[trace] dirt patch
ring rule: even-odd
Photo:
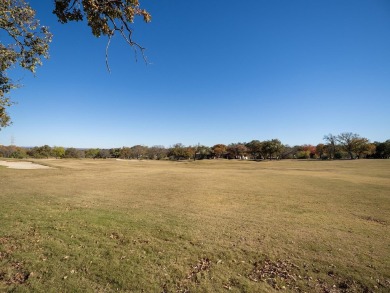
[[[4,161],[0,161],[0,165],[5,166],[12,169],[50,169],[51,167],[46,166],[30,162],[23,162],[25,161],[20,162]]]

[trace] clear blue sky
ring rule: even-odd
[[[13,126],[0,130],[0,144],[9,145],[13,136],[17,145],[32,146],[39,145],[110,148],[141,144],[148,145],[161,144],[167,146],[180,142],[187,145],[200,143],[206,145],[278,138],[285,144],[318,144],[327,133],[355,132],[374,141],[383,141],[390,138],[390,0],[251,0],[243,1],[221,0],[187,0],[141,1],[154,17],[151,24],[143,24],[140,18],[134,25],[134,38],[147,48],[147,57],[152,64],[147,66],[141,61],[135,62],[133,51],[118,36],[113,40],[110,50],[111,73],[107,72],[105,65],[106,38],[95,39],[85,23],[60,25],[52,14],[53,1],[31,0],[31,4],[36,10],[42,24],[49,26],[54,35],[49,58],[37,72],[36,77],[27,72],[15,71],[14,75],[25,87],[12,92],[12,96],[18,103],[9,110],[14,122]]]

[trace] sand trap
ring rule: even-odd
[[[30,162],[16,162],[0,161],[0,165],[5,166],[9,168],[16,169],[48,169],[52,167],[50,167]]]

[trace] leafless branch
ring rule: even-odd
[[[143,59],[146,64],[150,64],[149,63],[145,54],[145,52],[146,48],[143,47],[132,39],[132,30],[128,25],[126,21],[123,17],[120,17],[121,27],[119,27],[113,18],[109,17],[111,23],[113,27],[112,34],[109,38],[109,42],[115,31],[118,31],[123,38],[129,46],[133,48],[134,50],[136,62],[138,61],[138,54],[137,56],[138,51],[140,51]],[[125,32],[127,32],[129,36],[127,36]]]
[[[110,66],[109,68],[108,54],[108,50],[110,45],[111,39],[113,35],[114,34],[110,34],[109,37],[106,48],[106,53],[105,57],[107,70],[110,72],[108,73],[111,73]]]

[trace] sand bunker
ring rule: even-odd
[[[52,167],[50,167],[30,162],[16,162],[0,161],[0,165],[5,166],[9,168],[16,169],[48,169]]]

